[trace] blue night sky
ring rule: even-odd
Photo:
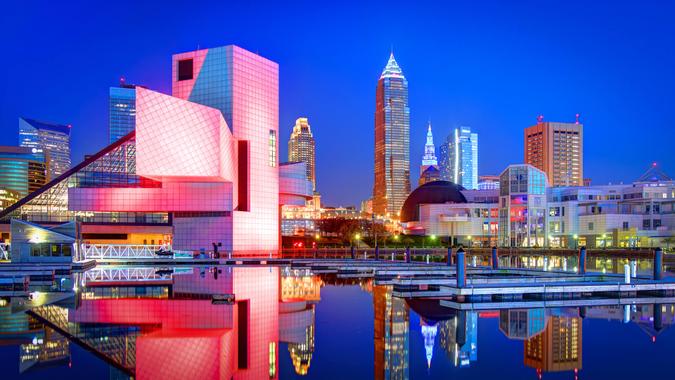
[[[73,125],[73,160],[78,163],[85,154],[97,152],[107,141],[108,88],[117,84],[120,77],[169,94],[171,54],[206,47],[236,44],[273,60],[280,64],[280,102],[281,160],[286,159],[286,142],[296,117],[308,116],[317,142],[318,188],[328,205],[356,205],[372,192],[374,107],[376,82],[392,48],[409,82],[411,117],[411,174],[415,184],[423,151],[427,119],[432,121],[437,144],[456,126],[469,125],[479,134],[479,174],[499,174],[508,164],[523,162],[523,128],[534,123],[539,113],[549,121],[573,121],[577,112],[585,126],[585,174],[597,184],[634,180],[655,160],[668,173],[675,173],[675,158],[672,153],[675,122],[675,3],[671,1],[610,1],[426,2],[354,2],[286,2],[282,5],[247,2],[165,2],[154,4],[120,0],[112,2],[55,2],[23,1],[4,4],[0,17],[0,32],[3,37],[0,96],[0,144],[17,145],[18,117],[23,116]]]

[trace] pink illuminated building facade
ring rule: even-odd
[[[234,45],[173,55],[172,96],[139,87],[136,91],[136,129],[1,213],[0,221],[16,218],[47,224],[77,219],[83,222],[83,231],[93,239],[111,232],[128,231],[140,226],[146,230],[156,227],[165,235],[176,250],[211,250],[214,244],[220,244],[222,251],[258,254],[276,251],[279,246],[279,203],[301,201],[312,196],[308,186],[297,186],[296,181],[283,180],[281,189],[278,156],[278,64]],[[294,183],[293,189],[283,189],[285,183]]]

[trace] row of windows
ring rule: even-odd
[[[174,212],[173,215],[176,218],[181,218],[202,217],[227,217],[231,216],[231,211],[212,211],[210,212]]]
[[[68,257],[72,256],[73,244],[67,244],[45,243],[39,243],[37,244],[33,244],[29,247],[31,248],[30,255],[36,257]]]

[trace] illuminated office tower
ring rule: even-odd
[[[295,123],[293,130],[288,142],[288,162],[305,162],[307,177],[312,184],[312,191],[316,191],[315,151],[315,143],[310,126],[307,118],[298,118]]]
[[[374,176],[373,201],[374,214],[396,216],[403,204],[410,191],[410,173],[409,140],[410,118],[408,100],[408,83],[392,54],[379,79],[376,90]]]
[[[25,118],[19,118],[19,139],[20,146],[33,149],[35,153],[44,153],[47,160],[48,177],[47,181],[52,180],[67,171],[71,167],[70,146],[70,125],[62,125],[43,122]]]
[[[524,134],[524,155],[525,163],[530,164],[546,173],[551,186],[583,186],[583,124],[579,124],[578,115],[575,123],[544,122],[543,117],[539,115],[537,124],[525,129]]]
[[[441,179],[455,183],[462,186],[466,189],[478,189],[478,133],[471,133],[471,128],[463,126],[455,129],[447,138],[444,144],[441,145],[440,154],[440,160],[439,164],[441,173]]]
[[[0,146],[0,188],[6,191],[8,196],[21,198],[38,189],[46,183],[47,177],[47,166],[45,162],[45,155],[41,152],[33,152],[32,148],[9,146]],[[5,204],[6,209],[10,204]]]
[[[110,87],[109,92],[109,143],[113,143],[122,137],[135,130],[136,118],[136,85],[127,84],[122,80],[119,87]]]
[[[552,316],[549,319],[543,332],[529,339],[524,342],[524,365],[546,372],[569,371],[578,370],[582,368],[582,321],[580,317]]]

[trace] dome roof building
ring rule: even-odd
[[[405,201],[401,210],[401,222],[419,221],[419,204],[435,204],[458,203],[468,203],[462,192],[464,188],[454,183],[447,181],[432,181],[420,186],[411,193]]]

